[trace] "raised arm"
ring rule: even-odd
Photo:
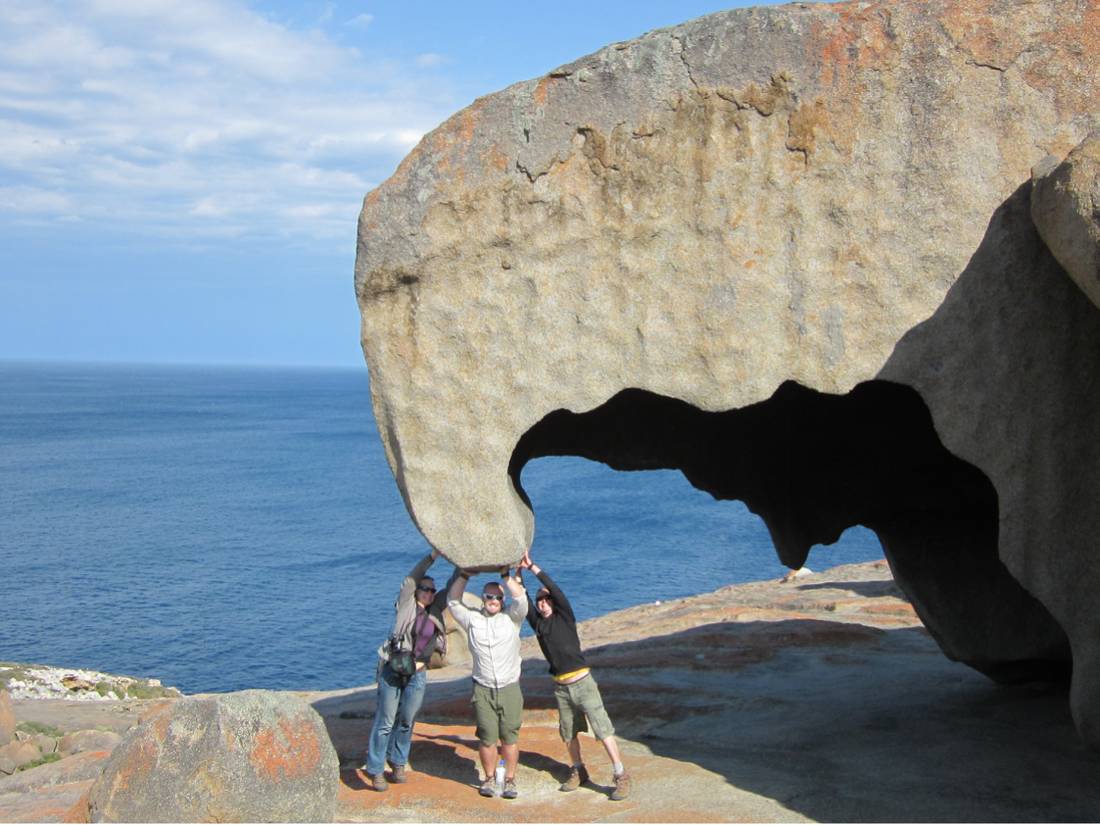
[[[462,596],[466,588],[469,576],[464,570],[457,570],[448,589],[448,607],[457,624],[464,629],[468,629],[470,621],[470,610],[462,603]]]
[[[417,562],[402,583],[398,598],[398,605],[414,597],[417,584],[438,557],[440,552],[434,549]]]
[[[538,630],[538,621],[539,615],[536,603],[524,589],[528,604],[526,616],[529,624],[537,633]],[[533,563],[530,558],[529,551],[526,551],[518,566],[517,576],[521,575],[519,571],[523,569],[531,569]]]
[[[547,588],[554,603],[554,610],[571,621],[575,621],[575,617],[570,603],[565,595],[549,575],[536,564],[532,562],[529,567],[542,584]]]
[[[429,609],[432,614],[441,617],[443,611],[447,606],[451,588],[459,578],[461,574],[460,568],[455,567],[443,588],[438,590]]]
[[[537,608],[535,603],[524,588],[525,597],[527,600],[527,605],[526,618],[529,624],[534,630],[538,631],[537,622],[539,616]]]
[[[516,575],[507,575],[504,579],[504,586],[512,600],[507,609],[508,614],[516,624],[520,624],[528,614],[528,599],[517,569]]]

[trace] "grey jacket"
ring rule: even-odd
[[[416,586],[434,562],[429,552],[412,569],[403,581],[395,605],[395,618],[390,635],[378,649],[378,657],[384,661],[389,660],[388,638],[399,637],[405,648],[411,650],[413,646],[412,636],[417,613]],[[438,589],[432,602],[428,609],[428,616],[436,627],[437,632],[435,649],[446,654],[446,629],[443,617],[443,611],[446,606],[448,588],[458,575],[457,568],[444,587]]]

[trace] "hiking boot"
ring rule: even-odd
[[[514,799],[518,797],[518,790],[514,778],[510,779],[506,779],[504,783],[503,791],[501,795],[503,799]]]
[[[569,792],[574,791],[580,787],[580,785],[589,781],[589,776],[586,768],[582,765],[580,766],[573,766],[567,779],[560,785],[559,790],[563,792]]]
[[[388,790],[388,783],[382,773],[374,775],[367,773],[366,775],[371,788],[376,791],[381,792]]]
[[[407,782],[406,765],[391,765],[392,775],[392,782],[396,784],[403,784]]]
[[[615,787],[609,798],[614,801],[620,801],[624,799],[629,795],[631,783],[628,775],[625,772],[613,777]]]
[[[479,795],[486,797],[496,797],[496,783],[494,777],[489,777],[483,782],[479,788]]]

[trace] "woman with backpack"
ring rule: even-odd
[[[416,564],[403,581],[395,606],[395,619],[390,637],[379,649],[376,709],[368,744],[367,759],[362,767],[373,790],[384,791],[389,788],[384,772],[387,761],[392,768],[392,782],[404,784],[415,720],[422,703],[426,686],[427,665],[435,651],[446,652],[446,630],[443,617],[448,587],[437,591],[433,578],[425,574],[440,554],[434,550]],[[456,570],[450,581],[458,575]]]

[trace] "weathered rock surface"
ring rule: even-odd
[[[1031,214],[1040,234],[1054,256],[1096,306],[1100,307],[1100,134],[1094,134],[1084,140],[1059,165],[1053,157],[1050,164],[1041,164],[1033,173],[1034,180],[1031,199]]]
[[[16,721],[10,696],[6,690],[0,690],[0,747],[10,742],[14,735],[16,727]]]
[[[57,750],[65,756],[88,751],[113,751],[122,738],[118,733],[111,731],[89,730],[79,730],[67,734],[61,738],[57,745]]]
[[[33,822],[67,822],[80,823],[87,822],[87,796],[93,781],[89,779],[62,784],[50,785],[19,793],[0,794],[0,822],[24,823]]]
[[[1100,526],[1100,383],[1094,380],[1100,313],[1052,257],[1030,218],[1030,169],[1047,155],[1062,157],[1100,125],[1100,7],[1095,1],[1012,3],[1001,0],[901,0],[769,7],[720,13],[617,45],[478,101],[427,136],[385,183],[366,197],[360,218],[356,281],[375,416],[397,482],[419,530],[456,564],[493,566],[516,560],[532,541],[534,521],[519,480],[525,462],[542,455],[579,454],[621,469],[673,467],[718,498],[740,498],[766,520],[782,561],[798,568],[812,544],[833,542],[852,523],[875,528],[903,589],[944,651],[1001,680],[1068,674],[1072,654],[1074,718],[1086,740],[1100,745],[1100,569],[1093,549]]]
[[[332,821],[335,810],[338,775],[337,758],[319,715],[297,696],[260,691],[177,700],[143,722],[116,748],[102,776],[91,789],[89,808],[92,821]]]
[[[61,760],[16,773],[11,776],[0,778],[0,799],[5,795],[25,793],[48,787],[97,779],[102,772],[109,756],[109,751],[89,751]]]

